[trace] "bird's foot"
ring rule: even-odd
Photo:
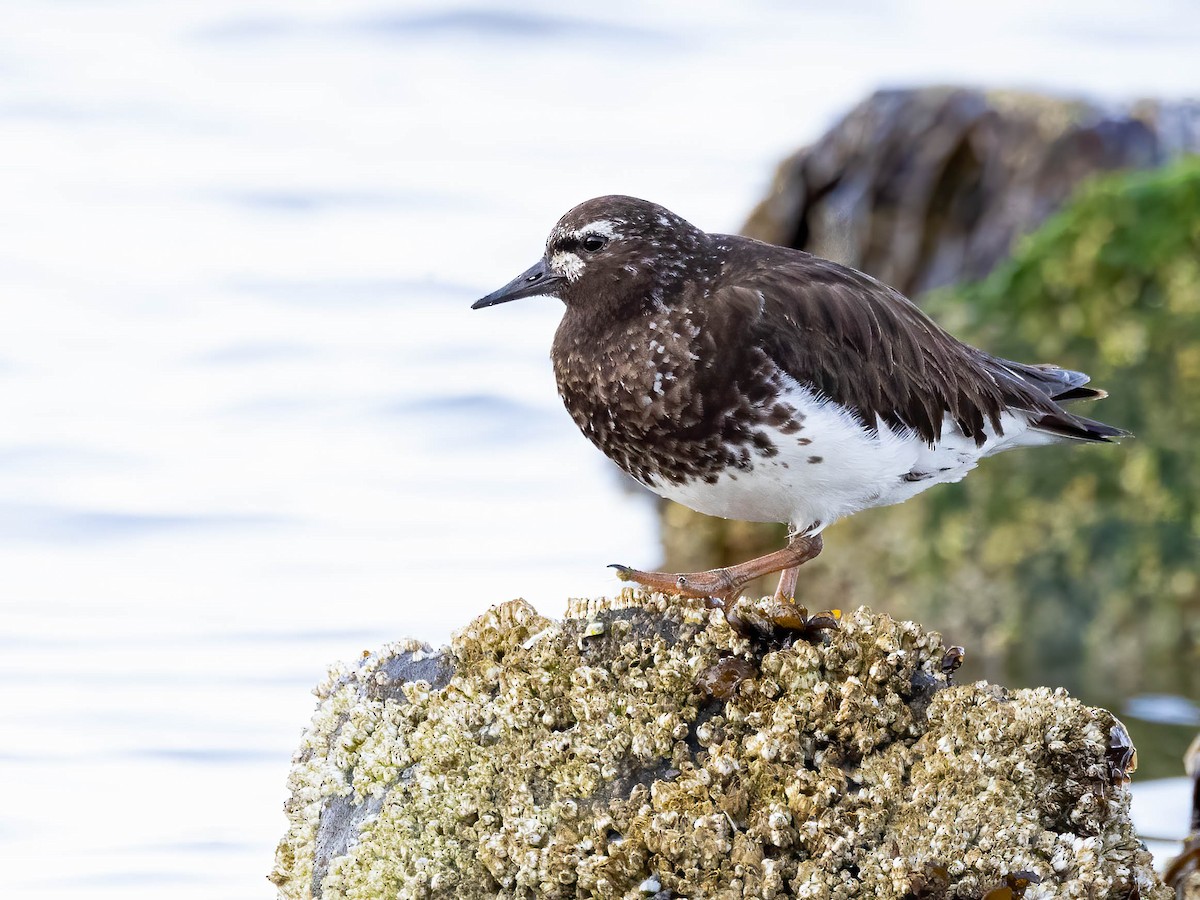
[[[742,588],[750,579],[735,580],[728,569],[720,568],[702,572],[681,574],[673,573],[646,572],[618,564],[613,564],[608,567],[614,569],[620,581],[636,583],[652,590],[694,599],[703,599],[708,608],[721,610],[733,631],[748,637],[754,633],[735,610]]]
[[[807,609],[797,604],[792,596],[782,596],[778,590],[774,597],[752,600],[740,597],[742,589],[753,578],[736,578],[737,573],[724,568],[686,574],[647,572],[614,563],[611,567],[621,581],[636,583],[655,591],[705,600],[708,607],[721,610],[727,622],[734,631],[744,637],[775,642],[787,639],[814,639],[823,631],[837,628],[841,610],[828,610],[809,615]],[[794,590],[794,569],[790,569],[781,582],[781,589]]]
[[[694,573],[678,574],[640,571],[620,564],[611,565],[620,580],[639,584],[652,590],[692,598],[706,599],[710,606],[721,609],[727,621],[736,632],[745,636],[771,638],[788,631],[810,634],[835,626],[837,617],[831,613],[808,617],[806,610],[795,605],[792,595],[795,589],[798,567],[821,553],[823,543],[820,534],[810,535],[793,535],[785,548],[737,565]],[[736,608],[747,604],[738,602],[742,589],[754,579],[775,572],[783,572],[779,588],[771,602],[774,612],[766,615],[753,614],[753,623]]]
[[[728,569],[720,568],[697,573],[679,574],[641,571],[619,564],[613,564],[608,567],[614,569],[620,581],[636,583],[653,590],[691,598],[735,598],[747,580],[736,581]]]

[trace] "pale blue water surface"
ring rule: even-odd
[[[1060,89],[1116,102],[1147,94],[1181,98],[1196,89],[1200,25],[1189,1],[1008,3],[989,11],[950,2],[615,2],[574,9],[546,0],[513,5],[251,0],[10,0],[0,5],[0,677],[0,846],[6,898],[266,898],[289,761],[325,664],[408,634],[436,642],[490,604],[522,594],[553,616],[568,596],[614,592],[604,562],[653,563],[658,552],[652,512],[642,498],[628,494],[559,408],[546,355],[559,310],[547,300],[471,314],[467,304],[533,262],[555,217],[589,195],[624,191],[660,201],[709,229],[737,229],[780,159],[877,86],[945,82]]]

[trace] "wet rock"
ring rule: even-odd
[[[1010,254],[1015,238],[1037,228],[1090,176],[1120,169],[1155,167],[1183,153],[1200,151],[1200,105],[1145,101],[1121,110],[1076,100],[1021,93],[939,87],[876,92],[814,143],[781,164],[767,197],[756,207],[743,231],[754,238],[806,250],[858,268],[912,295],[957,282],[982,278]]]
[[[1131,828],[1124,768],[1133,761],[1122,725],[1110,714],[1048,689],[1009,692],[990,684],[950,685],[943,664],[947,651],[938,634],[861,609],[805,640],[753,646],[699,604],[625,592],[618,600],[573,602],[564,621],[551,621],[520,600],[497,607],[467,626],[440,652],[412,642],[388,646],[352,667],[337,667],[318,691],[319,705],[292,766],[287,829],[272,877],[283,898],[502,897],[999,897],[1169,897]]]

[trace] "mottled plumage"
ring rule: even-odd
[[[1061,402],[1104,396],[1086,387],[1087,375],[1051,366],[1032,366],[999,359],[953,338],[898,292],[859,272],[803,252],[723,234],[707,234],[659,205],[625,196],[593,198],[568,212],[551,231],[543,260],[505,287],[474,304],[478,308],[525,296],[553,295],[566,305],[551,351],[558,388],[567,409],[584,434],[624,470],[654,491],[709,514],[789,524],[799,538],[812,537],[837,518],[864,508],[903,501],[936,483],[959,480],[983,457],[1000,450],[1067,439],[1104,442],[1125,432],[1064,410]],[[663,576],[624,570],[635,579],[659,587]],[[676,586],[694,594],[692,576],[680,576]]]

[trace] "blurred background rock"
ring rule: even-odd
[[[1200,448],[1200,160],[1181,157],[1200,148],[1200,107],[1147,103],[1117,113],[1068,99],[948,89],[880,92],[861,104],[821,139],[786,161],[745,227],[746,234],[837,259],[902,288],[953,333],[998,355],[1029,362],[1052,362],[1086,371],[1112,395],[1095,412],[1138,436],[1116,448],[1059,447],[989,459],[971,479],[924,494],[902,506],[864,513],[830,529],[827,553],[804,570],[797,598],[808,607],[872,605],[926,623],[968,648],[968,677],[986,677],[1014,685],[1062,684],[1098,703],[1150,691],[1196,696],[1200,683]],[[727,564],[779,546],[784,528],[706,518],[674,505],[662,506],[665,567],[678,571]],[[1167,770],[1177,770],[1187,731],[1136,742],[1160,747]]]

